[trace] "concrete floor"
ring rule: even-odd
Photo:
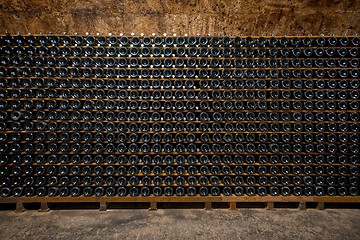
[[[302,211],[295,209],[276,209],[276,211],[269,211],[262,209],[240,209],[232,211],[225,209],[216,209],[209,211],[198,209],[160,209],[156,211],[150,211],[142,209],[136,210],[115,209],[102,212],[95,210],[55,210],[45,213],[40,213],[34,210],[29,210],[23,213],[18,214],[11,211],[0,211],[0,239],[4,240],[9,239],[109,239],[224,239],[325,239],[359,239],[360,233],[360,209],[327,209],[323,211],[312,209]]]

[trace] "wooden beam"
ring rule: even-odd
[[[301,210],[306,210],[306,202],[300,202],[299,205],[298,209]]]
[[[62,197],[58,196],[54,197],[6,197],[0,198],[0,203],[15,203],[19,202],[26,203],[45,202],[49,203],[56,202],[108,202],[106,203],[115,202],[185,202],[248,202],[261,202],[265,203],[272,202],[325,202],[344,203],[349,202],[356,203],[360,203],[360,196],[286,196],[201,196],[197,195],[198,196],[150,196],[142,197],[144,196],[130,197],[131,196],[121,197],[117,196],[111,197],[86,197],[82,196],[78,197]]]
[[[317,207],[318,210],[324,210],[324,202],[318,202]]]
[[[150,206],[149,210],[157,210],[157,202],[153,201],[154,202],[150,202]]]
[[[39,210],[37,211],[40,212],[49,212],[50,211],[50,207],[49,209],[47,202],[41,202],[41,206]]]
[[[228,209],[232,210],[236,210],[237,209],[237,205],[236,202],[231,202],[229,203],[230,207],[229,205],[230,208]]]
[[[212,210],[212,203],[210,202],[205,202],[205,210]]]
[[[99,212],[100,211],[106,211],[107,209],[107,203],[105,202],[100,202]]]
[[[16,208],[15,212],[17,213],[21,213],[27,210],[25,209],[22,202],[16,202]]]
[[[275,210],[274,206],[274,202],[268,202],[267,205],[266,210],[270,210],[274,211]]]

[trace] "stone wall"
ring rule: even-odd
[[[359,32],[360,28],[360,1],[354,0],[224,0],[78,0],[0,0],[0,34],[6,31],[10,33],[45,32],[61,33],[66,32],[71,33],[76,32],[83,34],[84,32],[106,34],[110,32],[114,34],[122,33],[127,34],[133,33],[138,34],[142,33],[149,34],[153,33],[160,34],[164,33],[171,34],[198,34],[216,33],[229,34],[246,34],[264,35],[274,34],[281,35],[285,34],[294,35],[299,34],[303,35],[312,34],[344,34],[351,35]]]

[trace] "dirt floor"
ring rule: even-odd
[[[0,211],[0,239],[4,240],[11,239],[133,239],[142,239],[146,240],[155,239],[223,239],[229,240],[234,239],[328,239],[357,239],[360,235],[360,209],[327,209],[322,211],[313,209],[303,211],[295,209],[278,209],[274,211],[269,211],[262,209],[241,209],[235,210],[219,209],[208,211],[197,209],[160,209],[156,211],[140,210],[123,210],[117,209],[104,212],[93,210],[56,210],[45,213],[40,213],[33,210],[18,214],[11,211]]]

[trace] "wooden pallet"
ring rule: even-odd
[[[157,203],[204,203],[206,210],[212,210],[212,203],[228,203],[231,210],[237,209],[237,203],[266,203],[267,205],[266,210],[275,210],[274,203],[299,203],[298,207],[301,211],[306,209],[306,203],[317,203],[317,209],[324,210],[324,203],[360,203],[360,196],[279,196],[190,196],[185,196],[181,197],[173,196],[153,196],[143,197],[140,196],[136,197],[18,197],[0,198],[0,203],[16,203],[16,212],[22,212],[26,210],[24,207],[23,203],[40,203],[41,207],[39,211],[44,212],[49,211],[48,203],[100,203],[99,210],[102,211],[106,211],[108,203],[150,203],[150,210],[157,210]]]

